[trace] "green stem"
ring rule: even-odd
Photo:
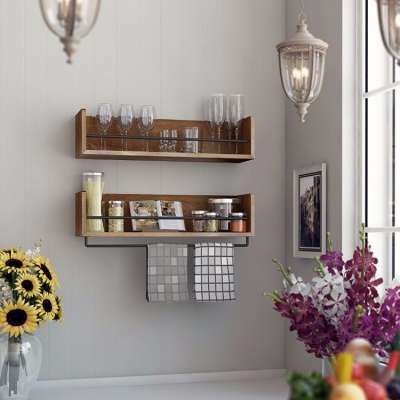
[[[286,280],[289,285],[289,286],[293,286],[293,283],[290,278],[288,273],[283,265],[280,263],[279,263],[275,258],[271,260],[277,265],[278,269],[278,270],[282,275],[285,280]]]

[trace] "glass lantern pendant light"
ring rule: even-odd
[[[328,44],[312,35],[308,30],[307,19],[303,9],[303,4],[301,1],[302,9],[299,16],[296,34],[290,39],[277,45],[279,56],[280,71],[283,88],[287,96],[295,105],[299,115],[300,121],[304,123],[310,105],[319,97],[323,83],[325,66],[325,60],[328,48]]]
[[[55,35],[59,37],[64,47],[64,50],[67,55],[67,63],[72,64],[72,57],[76,50],[80,40],[88,34],[95,24],[99,13],[101,0],[39,0],[42,14],[47,26]]]
[[[377,0],[380,29],[383,41],[386,49],[390,55],[400,62],[400,0]]]

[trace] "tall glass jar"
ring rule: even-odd
[[[124,201],[109,201],[108,204],[108,216],[111,217],[124,217]],[[124,232],[124,219],[117,219],[109,218],[108,221],[108,231],[111,232]]]
[[[86,172],[82,174],[83,180],[83,190],[86,191],[86,196],[87,202],[86,206],[87,216],[102,216],[102,198],[104,186],[104,172]],[[87,224],[86,228],[87,232],[104,232],[104,227],[102,219],[87,219]]]

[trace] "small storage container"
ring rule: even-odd
[[[210,208],[213,212],[216,212],[218,217],[228,218],[231,214],[233,212],[237,211],[237,208],[240,203],[240,200],[236,198],[210,198],[208,201]],[[220,231],[230,231],[230,220],[220,220]]]

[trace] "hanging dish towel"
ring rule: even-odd
[[[234,247],[232,243],[200,243],[195,245],[194,256],[194,299],[201,302],[225,301],[236,300],[234,277]]]
[[[147,271],[147,300],[150,302],[174,302],[187,301],[189,298],[187,269],[188,260],[187,253],[188,250],[186,245],[163,244],[149,244],[147,250],[148,250]]]

